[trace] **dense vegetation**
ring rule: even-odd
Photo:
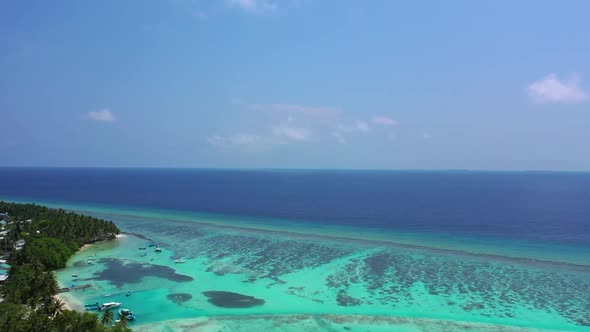
[[[0,254],[7,256],[11,266],[8,279],[0,288],[0,296],[3,300],[0,304],[0,331],[93,331],[97,332],[116,331],[129,331],[124,321],[111,327],[114,315],[108,311],[99,322],[97,314],[75,312],[64,309],[64,304],[53,296],[58,293],[58,286],[52,271],[64,267],[67,261],[82,245],[115,238],[119,231],[115,224],[109,221],[65,211],[32,204],[20,204],[0,202],[0,220],[4,219],[6,233],[0,245]]]

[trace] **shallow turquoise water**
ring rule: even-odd
[[[266,323],[283,328],[280,322],[290,320],[299,327],[311,330],[349,327],[353,329],[385,330],[394,325],[400,330],[493,330],[519,328],[578,331],[590,331],[590,266],[587,248],[554,246],[538,243],[513,243],[500,239],[455,238],[447,235],[373,232],[369,230],[312,226],[305,223],[248,219],[170,211],[72,205],[60,205],[66,208],[114,220],[127,234],[115,241],[98,244],[75,255],[57,276],[62,286],[90,283],[92,288],[67,294],[66,299],[77,304],[116,301],[133,310],[138,318],[135,326],[158,330],[183,330],[182,324],[195,324],[225,330],[251,330]],[[247,308],[224,308],[209,302],[203,291],[225,291],[248,295],[264,300],[264,304]],[[148,245],[153,240],[164,249],[158,254]],[[170,294],[189,294],[182,303]],[[184,258],[186,263],[174,264],[176,258]],[[79,274],[73,282],[72,273]]]

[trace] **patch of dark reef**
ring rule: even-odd
[[[208,298],[208,302],[209,302],[216,306],[226,308],[248,308],[262,305],[266,302],[262,299],[259,299],[252,296],[244,295],[242,294],[224,291],[208,291],[201,293]]]
[[[321,266],[334,260],[348,255],[356,250],[342,246],[332,246],[304,240],[283,239],[279,240],[253,236],[219,234],[204,238],[199,245],[199,253],[206,256],[214,261],[224,258],[229,260],[228,265],[240,267],[234,271],[219,270],[218,266],[209,266],[207,271],[217,273],[242,273],[246,270],[261,278],[267,278],[281,283],[279,276],[298,271],[304,268],[313,268]]]
[[[105,280],[110,282],[120,288],[127,283],[138,283],[145,277],[151,276],[168,279],[169,281],[183,282],[193,281],[193,278],[185,275],[177,274],[174,269],[165,266],[139,263],[135,262],[126,262],[122,260],[109,258],[103,258],[98,261],[106,265],[106,267],[103,271],[95,272],[93,278],[83,279],[84,280]]]
[[[337,302],[339,306],[357,306],[361,304],[361,300],[353,297],[347,294],[345,290],[340,290],[337,296]]]

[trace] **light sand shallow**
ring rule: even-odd
[[[134,326],[134,331],[180,331],[184,332],[193,331],[241,331],[245,332],[272,331],[294,332],[303,331],[372,331],[376,332],[385,331],[414,332],[462,331],[479,332],[539,332],[551,330],[544,330],[474,323],[425,319],[418,319],[399,317],[366,316],[354,315],[252,315],[250,316],[230,316],[208,317],[170,321]]]
[[[78,251],[77,253],[79,253],[87,250],[91,248],[92,246],[92,244],[84,244]]]

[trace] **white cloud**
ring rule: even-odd
[[[278,145],[281,145],[298,142],[304,142],[311,141],[312,139],[311,131],[305,128],[300,128],[287,125],[278,125],[271,128],[271,133],[263,134],[262,135],[252,134],[238,133],[226,136],[217,135],[209,136],[207,139],[208,143],[215,146],[225,148],[235,148],[248,151],[255,151],[266,150]]]
[[[366,132],[367,132],[371,129],[370,128],[366,121],[363,121],[359,120],[354,122],[354,124],[343,124],[341,123],[336,126],[336,131],[342,133]]]
[[[295,141],[309,141],[311,138],[311,133],[308,129],[304,128],[300,128],[292,126],[286,125],[279,125],[272,128],[274,135],[280,138],[284,138]]]
[[[579,86],[579,81],[576,77],[565,80],[560,80],[556,74],[549,74],[548,76],[541,80],[531,83],[528,87],[528,92],[533,101],[540,103],[577,103],[585,101],[589,98],[588,94]]]
[[[109,109],[100,109],[102,110],[95,111],[91,111],[87,113],[88,118],[95,121],[108,122],[114,122],[116,119],[113,114]]]
[[[226,0],[230,6],[237,7],[246,11],[251,12],[258,12],[265,11],[274,10],[278,8],[278,2],[271,0]]]
[[[254,111],[259,111],[273,113],[280,113],[289,115],[298,114],[311,117],[321,118],[328,119],[335,118],[341,110],[335,107],[317,106],[309,106],[293,104],[248,104],[247,108]]]
[[[333,130],[331,134],[339,143],[344,144],[348,143],[347,137],[355,133],[367,133],[371,130],[369,125],[366,121],[358,120],[351,124],[344,124],[340,123],[336,125],[335,129]]]
[[[236,134],[229,136],[225,137],[216,135],[212,136],[207,139],[210,144],[224,147],[233,146],[241,146],[250,145],[256,143],[260,140],[260,137],[256,135],[246,134]]]
[[[227,136],[214,135],[207,138],[209,144],[222,148],[231,148],[249,152],[263,151],[270,149],[276,145],[283,144],[285,143],[271,136],[264,136],[252,134],[239,133]]]
[[[378,125],[389,126],[394,126],[398,124],[398,122],[388,117],[380,116],[375,116],[371,118],[371,122]]]

